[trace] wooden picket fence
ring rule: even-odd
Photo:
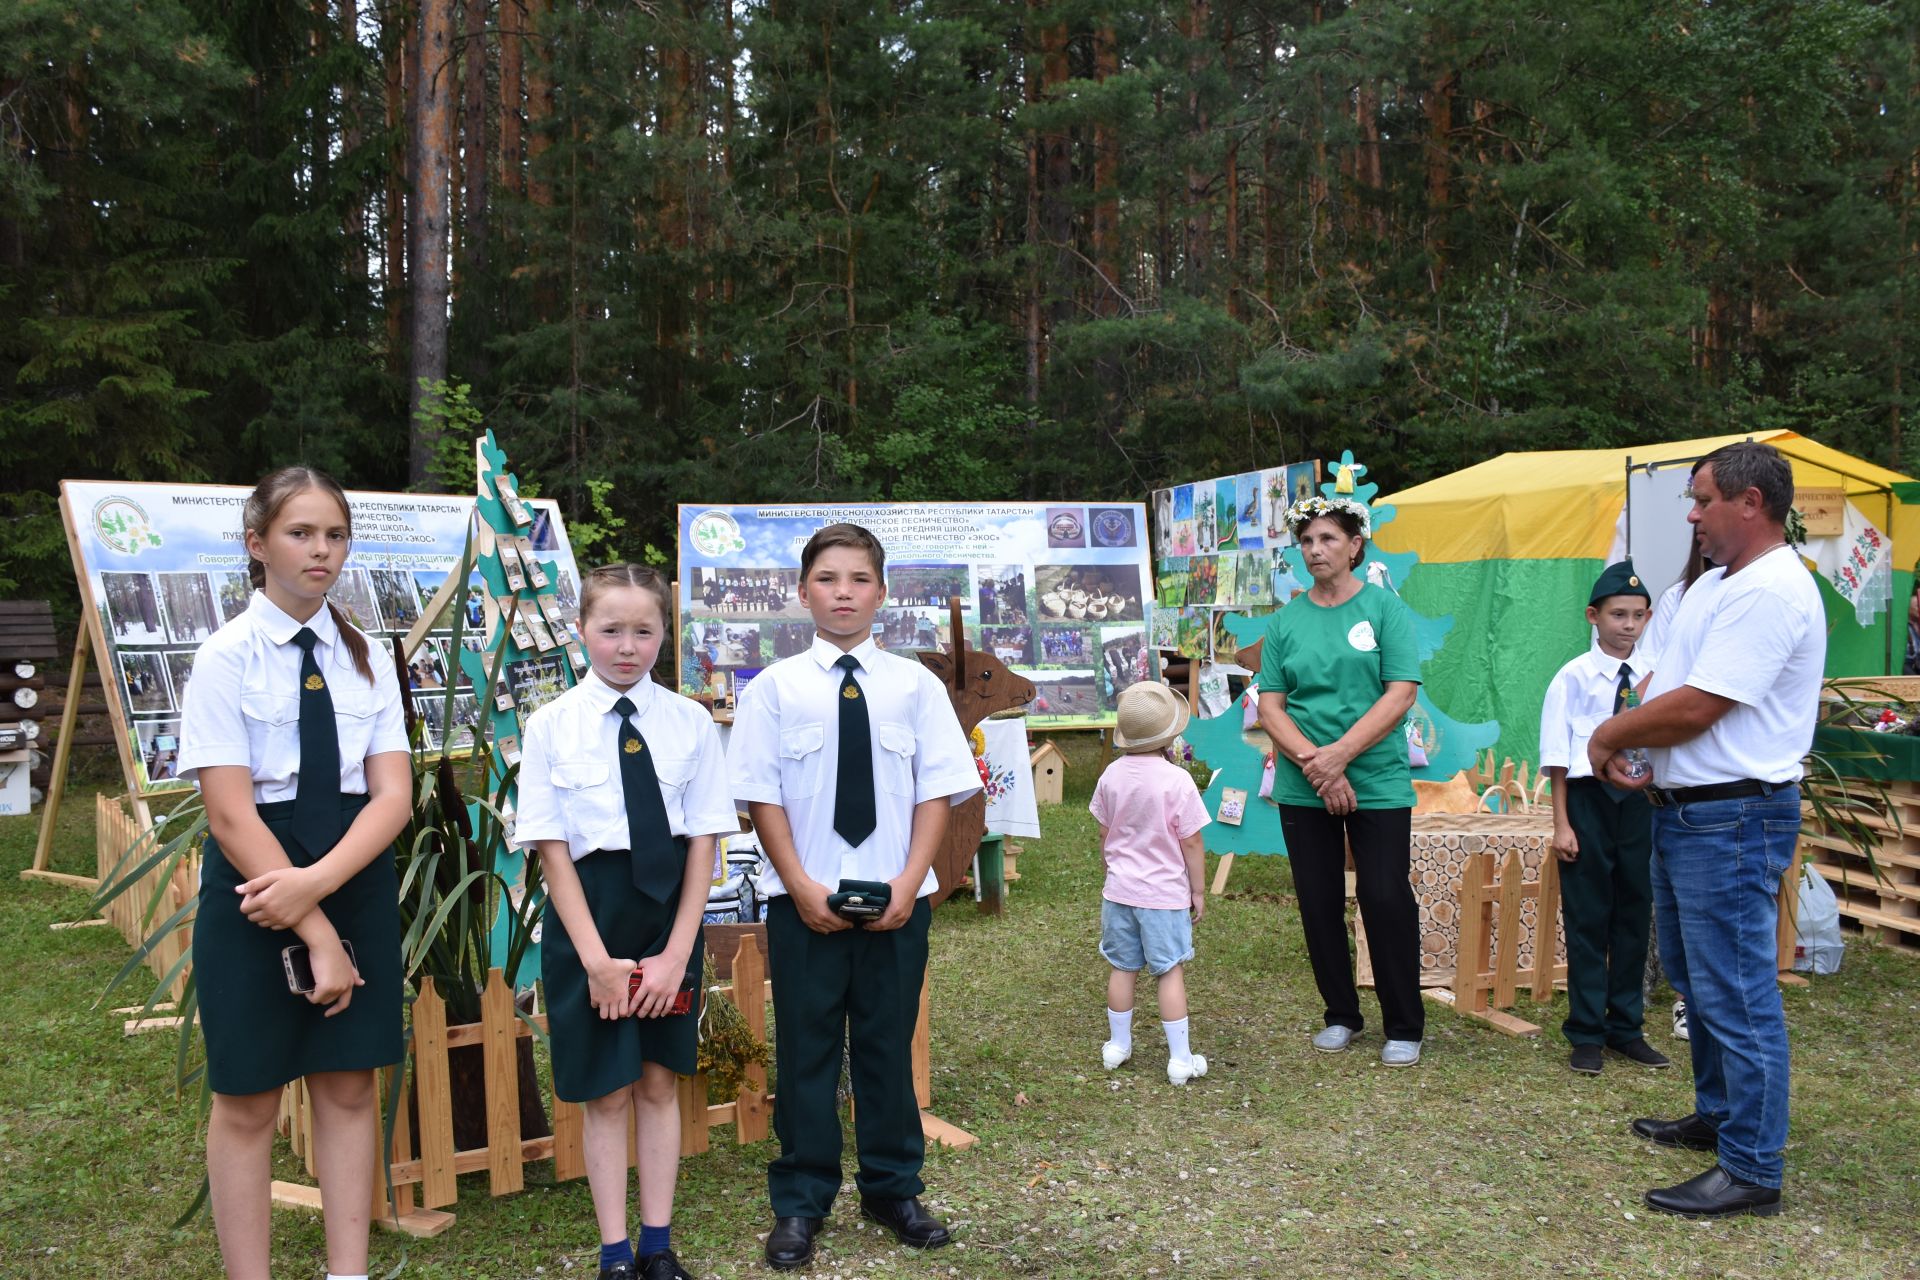
[[[441,1210],[458,1198],[458,1175],[486,1171],[490,1195],[498,1197],[524,1190],[526,1164],[551,1160],[557,1182],[585,1176],[582,1108],[548,1094],[553,1134],[521,1140],[517,1041],[532,1035],[529,1020],[546,1030],[546,1015],[523,1018],[514,1008],[512,991],[498,968],[490,970],[479,1023],[447,1026],[445,1003],[427,978],[412,1008],[413,1091],[420,1111],[414,1116],[407,1091],[401,1092],[387,1149],[391,1164],[376,1171],[372,1214],[380,1224],[418,1236],[437,1235],[452,1225],[455,1216]],[[709,1106],[707,1076],[681,1077],[678,1082],[682,1157],[710,1150],[712,1128],[732,1124],[737,1144],[759,1142],[769,1135],[771,1103],[764,1067],[753,1066],[734,1100]],[[458,1046],[484,1045],[487,1145],[466,1151],[454,1148],[448,1051]],[[750,939],[743,939],[733,962],[732,982],[715,988],[718,997],[734,1001],[754,1039],[765,1042],[767,996],[764,958]],[[303,1080],[288,1085],[281,1106],[281,1127],[311,1176],[314,1171],[311,1103]],[[283,1207],[321,1208],[319,1187],[275,1181],[273,1199]],[[394,1085],[392,1072],[382,1076],[383,1094]],[[385,1115],[389,1099],[381,1097],[380,1116]]]
[[[1542,860],[1539,878],[1528,883],[1518,850],[1509,850],[1495,879],[1495,855],[1489,851],[1469,855],[1464,871],[1459,902],[1459,931],[1454,982],[1450,988],[1429,988],[1423,995],[1452,1006],[1456,1012],[1511,1035],[1536,1035],[1541,1028],[1510,1013],[1523,982],[1536,1002],[1552,1000],[1554,984],[1565,980],[1566,965],[1556,962],[1560,924],[1560,892],[1558,860],[1549,850]],[[1531,965],[1520,967],[1522,933],[1522,903],[1529,898],[1537,901]]]
[[[199,895],[200,857],[197,852],[174,862],[170,872],[164,866],[154,868],[105,907],[105,917],[134,949],[144,944],[151,931]],[[154,828],[143,825],[121,797],[96,796],[96,859],[98,882],[104,885],[127,853],[138,844],[138,858],[157,850]],[[157,977],[162,979],[191,948],[192,931],[189,923],[160,941],[144,961]],[[176,1003],[183,992],[189,969],[181,968],[168,993]],[[175,1019],[150,1019],[145,1024],[128,1023],[128,1032],[144,1029],[150,1024],[175,1024]],[[162,898],[149,918],[148,909],[158,891]]]

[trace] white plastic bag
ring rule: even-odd
[[[1207,664],[1201,668],[1198,683],[1198,718],[1205,720],[1215,718],[1226,712],[1231,703],[1227,673],[1215,664]]]
[[[1793,968],[1797,971],[1810,971],[1816,974],[1832,974],[1840,968],[1843,949],[1836,896],[1827,880],[1810,866],[1804,866],[1798,892],[1796,919],[1797,941]]]
[[[1249,685],[1242,695],[1241,700],[1243,710],[1242,731],[1249,732],[1259,727],[1258,710],[1258,700],[1259,692],[1257,682]]]

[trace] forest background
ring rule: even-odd
[[[1601,447],[1746,429],[1790,428],[1883,464],[1914,471],[1920,259],[1920,0],[1581,0],[1210,0],[1122,5],[1090,0],[14,0],[0,7],[0,460],[0,593],[75,603],[54,499],[62,477],[249,483],[270,467],[305,459],[362,488],[468,490],[474,423],[494,428],[521,472],[562,503],[585,556],[673,548],[675,502],[1145,497],[1155,485],[1354,449],[1387,492],[1511,449]]]

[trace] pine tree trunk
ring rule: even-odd
[[[1067,130],[1055,127],[1042,135],[1042,228],[1051,252],[1043,256],[1053,265],[1047,312],[1048,342],[1060,326],[1072,320],[1073,292],[1067,283],[1077,274],[1071,247],[1074,229],[1074,212],[1071,199],[1072,175],[1071,139]],[[1072,74],[1068,56],[1068,29],[1065,23],[1051,23],[1042,30],[1043,62],[1042,100],[1055,102]]]
[[[540,162],[551,146],[550,129],[555,107],[553,75],[554,50],[551,43],[553,0],[523,0],[530,21],[531,43],[527,47],[531,54],[525,61],[527,132],[527,164],[526,189],[530,200],[535,206],[552,207],[553,193]]]
[[[463,251],[461,275],[467,284],[467,306],[463,311],[463,375],[470,383],[482,379],[492,309],[487,285],[490,226],[488,208],[492,202],[492,176],[488,172],[492,158],[486,132],[486,0],[467,0],[467,41],[461,53],[461,91],[467,100],[461,135],[461,247]]]
[[[1037,426],[1045,365],[1045,337],[1040,274],[1042,183],[1042,139],[1037,131],[1029,129],[1026,142],[1027,168],[1025,234],[1028,256],[1024,324],[1025,366],[1029,430]],[[1030,106],[1041,101],[1044,72],[1040,33],[1044,0],[1026,0],[1026,24],[1024,28],[1024,51],[1023,100]]]
[[[1383,205],[1383,177],[1380,150],[1380,99],[1378,82],[1370,77],[1360,81],[1355,98],[1355,120],[1359,139],[1354,158],[1354,176],[1358,189],[1356,203],[1364,207],[1364,225],[1376,244],[1385,239],[1386,219]]]
[[[360,282],[366,281],[369,269],[366,194],[361,182],[355,181],[344,203],[342,231],[345,242],[345,265],[351,279]],[[364,131],[362,126],[360,86],[356,76],[342,83],[342,152],[351,157],[364,144]],[[340,39],[344,45],[358,50],[358,0],[337,0],[337,20]]]
[[[1458,71],[1443,71],[1436,76],[1425,103],[1427,127],[1426,152],[1426,219],[1425,251],[1427,259],[1430,291],[1437,293],[1442,286],[1447,268],[1448,245],[1446,235],[1450,215],[1452,162],[1451,147],[1452,107],[1459,80]]]
[[[1229,316],[1237,320],[1241,318],[1241,254],[1240,249],[1239,156],[1240,136],[1238,129],[1227,132],[1223,171],[1225,210],[1225,226],[1226,306]],[[1240,91],[1234,80],[1233,48],[1235,35],[1234,16],[1230,13],[1226,16],[1221,47],[1223,63],[1229,85]]]
[[[525,193],[522,140],[522,109],[525,36],[528,14],[522,0],[499,0],[499,157],[497,171],[502,195]]]
[[[397,374],[405,364],[408,300],[406,261],[409,175],[411,171],[409,88],[414,58],[414,11],[404,0],[382,14],[384,58],[385,120],[391,143],[386,169],[383,268],[383,306],[386,325],[388,368]]]
[[[1118,177],[1120,154],[1117,130],[1105,120],[1096,123],[1093,133],[1093,201],[1091,213],[1091,254],[1102,279],[1095,282],[1094,313],[1110,316],[1118,311],[1120,279],[1118,233]],[[1095,81],[1103,83],[1118,76],[1119,63],[1115,30],[1109,25],[1095,30],[1093,40]]]
[[[1187,291],[1194,296],[1204,296],[1206,281],[1211,274],[1211,208],[1208,193],[1211,175],[1191,160],[1186,170],[1186,204],[1184,246]],[[1207,59],[1203,51],[1210,14],[1209,0],[1189,0],[1185,33],[1189,44],[1187,110],[1191,154],[1199,155],[1206,142],[1208,130],[1207,112],[1200,93],[1200,78],[1207,70]]]
[[[453,37],[455,0],[422,0],[414,113],[414,180],[409,222],[412,310],[409,395],[410,415],[409,485],[417,487],[427,482],[440,433],[437,424],[422,413],[438,399],[422,385],[445,381],[447,370],[448,243],[453,112]]]

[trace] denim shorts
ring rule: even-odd
[[[1135,907],[1103,899],[1101,953],[1111,966],[1122,971],[1137,972],[1144,968],[1157,977],[1193,958],[1192,925],[1188,910]]]

